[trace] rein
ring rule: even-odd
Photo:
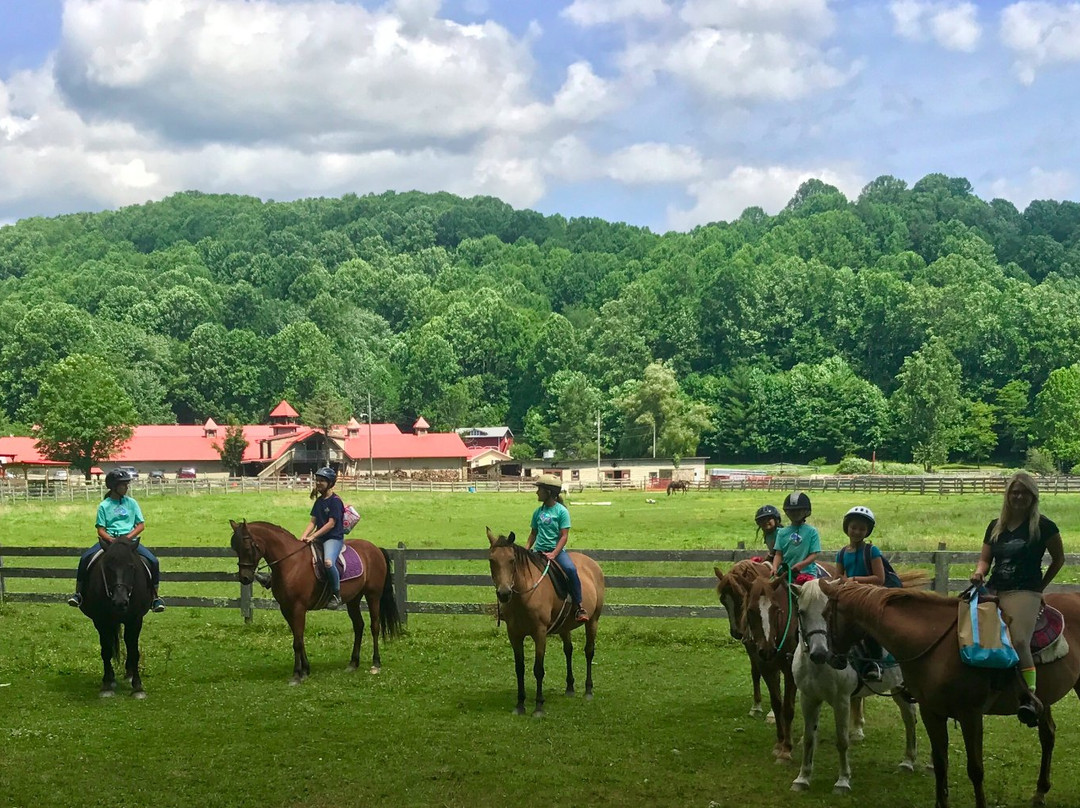
[[[899,659],[894,656],[894,661],[889,666],[899,666],[905,663],[917,661],[932,651],[937,645],[941,643],[953,628],[955,624],[955,621],[947,626],[943,633],[931,642],[925,649],[911,657]],[[828,631],[830,635],[835,634],[833,627],[835,620],[836,608],[834,603],[833,609],[829,616],[827,623]]]
[[[270,561],[263,550],[249,532],[247,537],[251,544],[259,554],[261,561],[254,564],[247,564],[238,562],[238,567],[254,567],[257,573],[261,569],[270,569],[281,562],[300,552],[310,545],[306,542],[302,542],[300,547],[274,561]]]

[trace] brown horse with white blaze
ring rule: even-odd
[[[310,674],[304,639],[307,612],[320,607],[328,593],[324,580],[316,577],[312,560],[311,544],[299,541],[293,534],[281,527],[267,522],[230,521],[232,529],[231,547],[238,555],[239,579],[244,584],[252,584],[260,560],[264,558],[271,571],[271,589],[281,611],[293,634],[294,668],[290,684],[298,684]],[[360,577],[341,582],[340,595],[346,606],[354,631],[354,643],[349,664],[349,670],[357,670],[364,629],[361,600],[366,598],[371,624],[373,655],[371,674],[379,673],[381,666],[379,647],[380,632],[390,638],[400,632],[401,622],[393,590],[390,557],[386,551],[365,540],[350,540],[345,543],[356,551],[364,565]]]
[[[829,630],[836,650],[841,653],[865,631],[893,654],[902,670],[905,686],[917,701],[931,743],[936,785],[935,808],[948,808],[948,718],[960,723],[966,750],[968,775],[974,790],[976,808],[985,808],[983,749],[983,715],[1014,715],[1018,709],[1022,683],[1015,671],[990,671],[965,665],[959,657],[957,631],[958,599],[929,592],[824,583],[820,587],[830,600]],[[1080,596],[1073,594],[1047,594],[1044,601],[1065,615],[1065,633],[1070,650],[1067,655],[1049,664],[1037,665],[1037,696],[1044,706],[1038,729],[1041,752],[1040,770],[1032,805],[1043,805],[1051,786],[1050,775],[1056,728],[1050,707],[1072,691],[1080,695]]]
[[[758,656],[750,639],[745,622],[745,602],[752,584],[758,577],[768,577],[770,568],[768,564],[748,559],[733,564],[726,573],[719,567],[714,567],[714,573],[717,579],[716,590],[719,601],[724,606],[728,619],[730,636],[743,643],[750,662],[753,693],[753,702],[750,712],[750,717],[763,717],[761,685],[762,675],[758,660]]]
[[[489,560],[492,580],[496,590],[500,618],[506,622],[508,637],[513,650],[517,683],[517,703],[513,713],[520,715],[525,714],[524,639],[527,635],[533,639],[535,651],[533,671],[536,682],[536,702],[533,716],[542,716],[544,712],[543,678],[547,636],[554,633],[561,637],[566,661],[566,695],[574,695],[572,630],[583,625],[585,629],[586,684],[585,699],[593,698],[592,666],[598,622],[603,609],[605,582],[603,574],[596,562],[581,553],[570,552],[581,582],[582,605],[590,615],[586,623],[577,622],[570,601],[559,595],[551,579],[547,560],[516,543],[513,531],[506,536],[496,535],[488,527],[487,534],[490,545]]]

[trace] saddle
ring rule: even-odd
[[[1048,664],[1068,654],[1069,650],[1068,644],[1063,632],[1064,628],[1064,616],[1060,611],[1044,603],[1037,618],[1031,642],[1031,650],[1036,664]]]
[[[105,552],[104,548],[99,547],[97,551],[91,557],[88,563],[87,568],[88,574]],[[153,577],[152,572],[146,560],[141,555],[137,557],[141,566],[145,571],[147,575],[147,580],[152,583]]]
[[[541,567],[548,566],[548,576],[553,586],[558,597],[566,601],[570,596],[570,590],[569,579],[566,573],[560,565],[554,561],[549,562],[547,558],[541,554],[533,551],[533,555],[535,556]]]
[[[337,560],[337,565],[342,582],[361,577],[364,573],[364,567],[363,562],[356,550],[346,543]],[[323,545],[321,542],[311,542],[312,562],[316,578],[321,581],[325,579],[325,569]]]

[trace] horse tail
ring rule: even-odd
[[[123,622],[117,622],[114,629],[112,657],[117,666],[121,665],[123,661],[121,657]]]
[[[902,587],[906,589],[927,589],[933,581],[933,577],[925,570],[909,570],[907,571],[897,571],[897,574],[902,584]]]
[[[393,579],[392,560],[389,552],[384,548],[380,548],[386,562],[386,574],[383,588],[380,598],[380,627],[384,636],[389,637],[398,636],[401,632],[402,623],[393,586]]]

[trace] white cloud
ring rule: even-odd
[[[666,17],[671,11],[664,0],[575,0],[570,5],[561,10],[560,15],[583,27],[590,27],[623,22],[636,19],[654,21]]]
[[[1021,83],[1032,84],[1039,68],[1048,65],[1080,61],[1080,3],[1055,4],[1044,2],[1020,2],[1009,6],[1002,11],[1000,32],[1003,43],[1016,53],[1015,68]]]
[[[1018,178],[999,178],[991,182],[989,188],[991,198],[1006,198],[1023,211],[1031,201],[1038,199],[1063,199],[1075,194],[1078,186],[1077,177],[1069,170],[1048,171],[1038,167],[1033,167],[1024,175]]]
[[[918,0],[895,0],[889,5],[894,21],[894,29],[899,36],[918,41],[932,39],[943,48],[954,51],[971,52],[975,50],[981,37],[982,30],[978,20],[978,8],[973,2],[922,2]]]
[[[673,44],[650,43],[628,48],[623,63],[629,72],[664,70],[708,98],[756,100],[798,98],[819,90],[830,89],[844,84],[860,68],[857,64],[843,69],[831,65],[816,45],[776,32],[759,33],[706,27],[690,30]]]
[[[653,142],[635,144],[617,151],[608,157],[607,176],[626,185],[638,185],[668,183],[682,183],[700,176],[703,168],[703,162],[698,152],[692,147]]]
[[[687,0],[680,12],[680,17],[694,28],[705,27],[731,28],[751,32],[783,32],[795,37],[819,39],[831,35],[835,26],[833,14],[829,7],[829,0],[727,0],[721,3],[714,0]]]
[[[835,186],[850,198],[854,198],[866,183],[866,179],[853,170],[844,167],[836,168],[801,169],[788,166],[757,167],[743,165],[724,173],[716,168],[699,180],[690,184],[689,191],[695,202],[690,209],[668,208],[668,225],[671,229],[686,230],[709,222],[735,219],[749,206],[761,206],[767,213],[775,214],[785,206],[802,183],[809,179],[816,178]]]

